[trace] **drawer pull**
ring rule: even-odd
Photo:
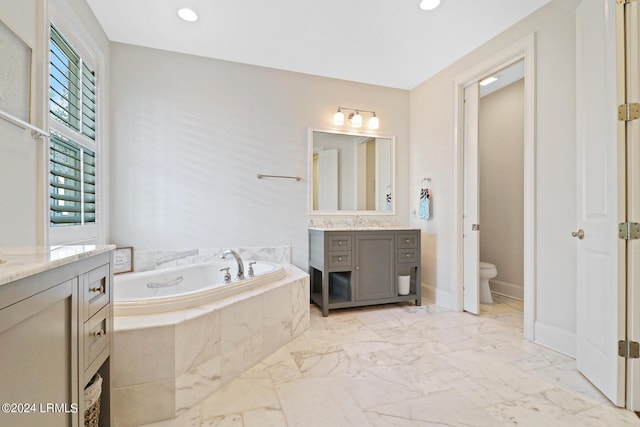
[[[105,331],[101,329],[101,330],[94,332],[93,333],[94,337],[102,337],[106,335],[106,333]]]
[[[105,292],[105,288],[104,285],[102,285],[98,287],[93,287],[89,288],[89,291],[92,292],[96,292],[103,293]]]
[[[410,258],[412,255],[409,253],[405,254],[406,259],[407,258]]]
[[[406,243],[410,243],[412,241],[410,239],[406,239],[405,241]]]

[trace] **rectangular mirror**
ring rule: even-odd
[[[391,215],[395,213],[394,187],[394,137],[352,133],[341,133],[323,130],[312,130],[309,134],[309,208],[311,214],[338,214],[353,213]]]

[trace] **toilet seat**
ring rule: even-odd
[[[487,262],[479,261],[479,268],[482,269],[495,269],[496,267],[495,265]]]

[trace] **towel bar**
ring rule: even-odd
[[[297,181],[303,180],[301,179],[303,178],[296,176],[286,176],[274,175],[270,175],[258,174],[257,177],[258,179],[267,178],[275,178],[290,179],[294,179]]]

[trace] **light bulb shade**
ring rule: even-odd
[[[333,119],[334,126],[335,125],[340,126],[344,124],[344,114],[339,110],[334,114]]]
[[[362,127],[362,116],[356,110],[356,113],[350,115],[350,120],[353,127],[358,128]]]
[[[423,10],[430,10],[434,9],[439,6],[440,2],[440,0],[421,0],[420,4],[420,8]]]
[[[374,112],[374,114],[369,120],[368,125],[369,129],[375,130],[379,128],[379,120],[375,114]]]

